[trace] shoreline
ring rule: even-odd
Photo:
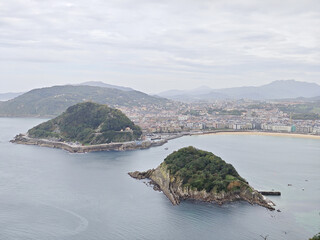
[[[213,133],[215,132],[209,133],[205,133],[203,134],[212,135],[249,135],[268,136],[285,137],[298,138],[312,139],[316,139],[320,140],[320,135],[301,134],[297,133],[288,133],[270,132],[251,131],[232,131],[234,132],[228,131],[224,131],[226,132],[219,132]]]
[[[183,187],[182,182],[183,181],[177,180],[172,176],[167,168],[161,165],[154,169],[150,169],[146,171],[142,172],[137,171],[127,173],[131,177],[139,180],[144,179],[149,179],[149,185],[153,185],[153,189],[157,191],[162,191],[165,196],[170,200],[173,205],[179,205],[182,200],[187,200],[187,199],[204,202],[214,202],[220,205],[231,202],[242,200],[247,202],[253,205],[256,204],[266,208],[270,210],[275,210],[275,205],[272,201],[265,197],[258,191],[254,189],[248,184],[240,189],[232,192],[225,191],[221,193],[211,192],[207,192],[204,189],[199,191],[197,189],[187,188]]]
[[[35,145],[39,146],[44,147],[56,148],[65,150],[71,153],[84,153],[88,152],[111,151],[125,151],[141,149],[145,149],[158,146],[161,146],[168,142],[168,141],[186,136],[209,135],[249,135],[266,136],[287,137],[296,138],[315,139],[320,140],[320,135],[299,134],[295,133],[286,133],[270,132],[248,131],[226,131],[212,130],[214,131],[200,132],[187,132],[176,134],[168,135],[158,135],[164,137],[157,141],[149,140],[140,141],[124,142],[111,143],[92,145],[81,145],[71,144],[66,142],[54,141],[46,139],[39,139],[31,138],[23,134],[19,134],[12,140],[9,142],[14,143],[28,145]]]
[[[47,140],[49,139],[41,139],[31,138],[23,134],[19,134],[12,140],[9,142],[18,144],[29,145],[35,145],[39,146],[44,147],[56,148],[65,150],[71,153],[85,153],[89,152],[112,151],[124,151],[140,149],[146,149],[155,146],[160,146],[168,142],[165,138],[158,141],[145,141],[137,142],[133,141],[129,142],[121,142],[111,143],[92,145],[81,145],[71,144],[66,142]]]

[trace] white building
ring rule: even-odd
[[[274,125],[273,127],[272,125],[272,131],[281,132],[291,132],[291,126],[283,126],[279,125],[281,126]]]

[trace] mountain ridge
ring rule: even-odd
[[[304,97],[307,98],[317,97],[320,96],[320,85],[314,83],[304,82],[292,80],[277,80],[267,84],[260,86],[249,86],[230,88],[214,89],[208,88],[207,93],[203,93],[204,89],[200,87],[201,91],[197,91],[198,88],[190,90],[175,92],[177,90],[171,90],[159,93],[158,96],[166,97],[174,100],[187,101],[192,101],[203,100],[205,101],[223,99],[242,99],[263,100]]]
[[[60,86],[57,86],[35,89],[21,95],[13,99],[0,103],[0,116],[5,117],[55,117],[64,111],[69,107],[75,104],[86,101],[91,101],[102,104],[107,104],[111,107],[137,107],[146,106],[150,107],[154,105],[163,105],[171,101],[164,98],[151,96],[145,93],[133,90],[134,91],[124,91],[117,89],[102,87],[96,87],[84,85],[85,86],[64,85]]]
[[[135,91],[135,89],[128,87],[121,86],[109,84],[105,83],[101,81],[86,81],[88,82],[84,82],[76,85],[76,86],[79,85],[83,85],[97,87],[111,88],[120,90],[125,91]]]

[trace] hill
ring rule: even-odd
[[[212,189],[214,192],[229,191],[228,185],[235,181],[242,184],[246,184],[246,181],[242,178],[239,175],[232,165],[228,164],[219,157],[216,156],[212,153],[200,150],[193,147],[186,147],[174,152],[165,158],[163,163],[173,177],[182,180],[182,187],[194,189],[200,191],[205,190],[209,193]]]
[[[99,81],[90,81],[82,83],[79,85],[83,85],[99,87],[111,88],[120,90],[125,91],[134,91],[134,89],[127,87],[120,86],[109,84]]]
[[[79,142],[83,144],[100,144],[114,142],[125,142],[139,139],[142,133],[141,129],[137,126],[119,110],[111,108],[107,106],[90,102],[85,102],[74,105],[70,107],[61,115],[53,119],[38,125],[28,131],[28,137],[44,139],[50,139],[62,141]]]
[[[320,85],[313,83],[303,82],[292,80],[278,80],[262,86],[256,87],[251,86],[247,87],[242,87],[219,89],[213,89],[207,88],[204,92],[204,89],[202,88],[186,91],[181,91],[177,92],[172,90],[158,94],[160,96],[165,97],[176,100],[185,101],[206,101],[222,99],[243,99],[262,100],[275,99],[296,98],[301,97],[310,98],[320,96]]]
[[[187,199],[192,199],[209,202],[214,201],[221,204],[237,200],[245,200],[252,204],[258,204],[267,208],[273,209],[269,202],[267,202],[261,194],[255,190],[240,176],[232,165],[228,164],[219,157],[209,152],[200,150],[190,146],[179,150],[172,153],[166,157],[159,167],[143,172],[132,172],[128,175],[138,179],[150,178],[157,189],[161,189],[174,205],[180,203],[180,200]]]
[[[87,101],[91,101],[103,104],[107,104],[112,107],[141,107],[145,106],[149,108],[153,106],[162,106],[170,102],[168,100],[163,98],[150,96],[144,93],[137,91],[122,91],[117,89],[88,86],[78,86],[67,85],[63,86],[55,86],[46,88],[36,89],[30,91],[13,99],[0,104],[0,116],[5,117],[53,117],[58,115],[67,109],[68,107],[81,102]]]

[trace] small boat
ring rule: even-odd
[[[167,146],[165,149],[166,150],[168,150]]]

